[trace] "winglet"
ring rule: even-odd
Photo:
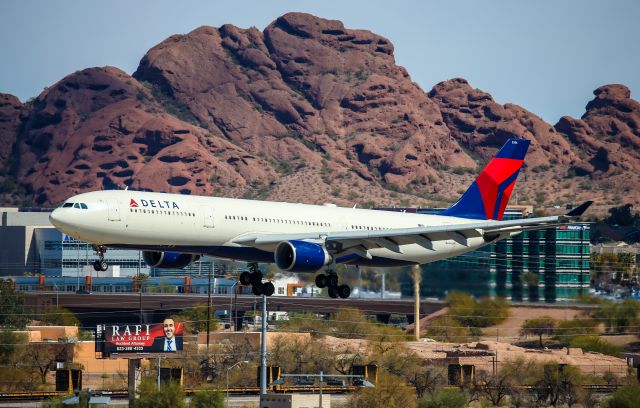
[[[593,201],[586,201],[577,207],[573,209],[566,214],[564,215],[567,217],[580,217],[593,203]]]

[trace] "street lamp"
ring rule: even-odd
[[[231,366],[232,367],[227,368],[226,377],[226,392],[227,390],[226,407],[228,408],[229,406],[229,374],[231,370],[232,369],[237,366],[241,364],[247,364],[250,362],[246,360],[242,361],[240,361]]]
[[[231,291],[229,293],[229,300],[230,304],[229,313],[229,320],[232,330],[235,331],[235,325],[236,323],[233,318],[233,307],[234,295],[237,295],[236,288],[237,283],[238,285],[238,281],[235,281],[231,287]]]

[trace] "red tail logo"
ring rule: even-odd
[[[130,207],[133,207],[131,208],[136,207],[137,209],[138,205],[133,198],[132,200],[131,198],[130,203]]]

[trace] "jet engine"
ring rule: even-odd
[[[314,272],[329,264],[332,260],[331,256],[322,245],[304,241],[292,240],[281,242],[276,248],[274,255],[274,259],[277,266],[282,270],[294,272]]]
[[[143,260],[148,266],[162,269],[177,268],[183,268],[197,261],[201,255],[168,252],[150,251],[143,251]]]

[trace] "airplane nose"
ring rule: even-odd
[[[65,214],[60,209],[56,209],[50,214],[49,219],[50,223],[59,230],[63,232],[67,232],[66,230],[71,226],[66,220]]]
[[[55,209],[49,216],[49,220],[51,224],[55,227],[58,227],[59,225],[59,213],[60,215],[59,209]]]

